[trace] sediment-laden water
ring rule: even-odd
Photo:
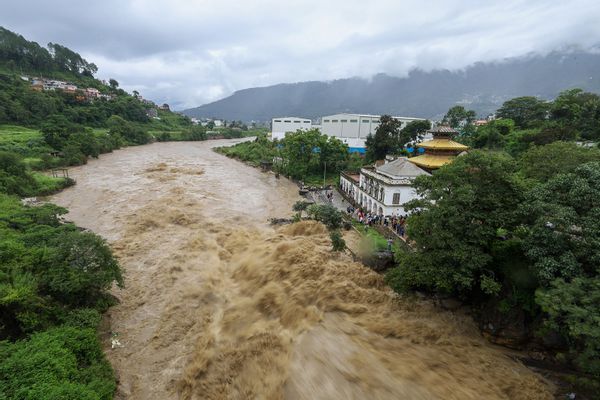
[[[122,346],[112,349],[108,333],[104,339],[106,352],[119,378],[118,399],[543,399],[551,399],[551,385],[483,340],[469,317],[435,309],[428,301],[400,298],[387,289],[381,277],[344,255],[331,252],[327,231],[311,221],[273,229],[266,222],[267,218],[287,216],[298,197],[296,185],[212,152],[210,147],[224,142],[164,143],[124,149],[70,170],[78,185],[53,197],[53,201],[70,209],[69,219],[107,238],[125,270],[126,289],[113,292],[122,302],[110,310],[107,317]]]

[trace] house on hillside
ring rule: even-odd
[[[94,88],[87,88],[83,90],[85,96],[89,99],[93,99],[98,98],[98,97],[100,94],[99,90]]]
[[[388,156],[383,163],[364,167],[357,173],[342,172],[340,176],[340,190],[347,198],[367,212],[383,216],[394,216],[405,215],[406,211],[403,206],[406,202],[418,198],[415,190],[412,186],[413,179],[421,175],[429,175],[429,173],[410,162],[408,158],[404,157],[393,158]]]
[[[166,111],[170,111],[170,108],[168,104],[164,103],[158,107],[161,110]]]

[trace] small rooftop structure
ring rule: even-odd
[[[467,151],[469,147],[451,139],[459,133],[452,128],[446,125],[440,125],[428,131],[433,135],[433,139],[418,144],[417,147],[424,149],[425,153],[409,159],[410,162],[429,171],[437,169],[446,164],[452,162],[455,157],[461,153]]]

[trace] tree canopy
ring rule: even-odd
[[[497,118],[511,119],[517,128],[524,129],[540,125],[545,120],[546,120],[549,108],[549,103],[532,96],[525,96],[511,99],[503,103],[496,113]]]

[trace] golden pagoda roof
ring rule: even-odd
[[[469,147],[460,143],[459,143],[447,138],[435,138],[430,140],[417,144],[417,148],[418,147],[426,149],[441,150],[447,150],[464,151],[469,149]]]
[[[440,155],[425,154],[408,159],[408,160],[418,166],[429,169],[435,169],[440,167],[453,161],[456,156],[448,155]]]

